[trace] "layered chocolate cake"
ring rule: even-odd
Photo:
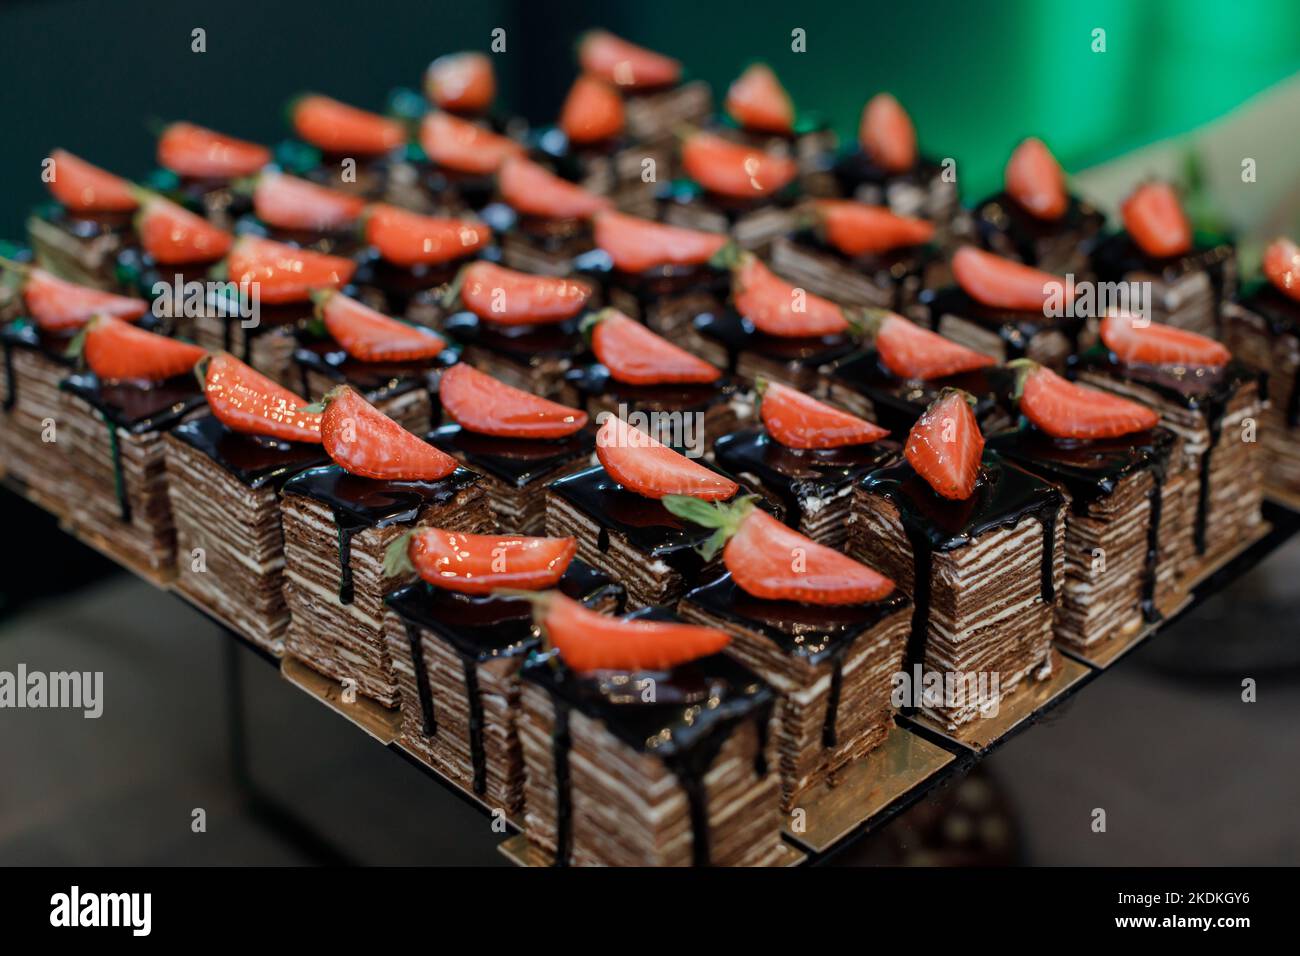
[[[151,178],[150,183],[187,207],[196,210],[218,227],[229,230],[237,218],[247,212],[250,204],[247,195],[234,187],[238,181],[254,175],[272,160],[271,152],[261,145],[242,140],[187,122],[173,122],[165,127],[158,139],[156,157],[163,172]]]
[[[293,130],[301,140],[319,151],[318,163],[307,173],[308,177],[319,184],[371,199],[385,199],[390,174],[401,158],[400,151],[407,141],[407,133],[401,121],[354,107],[319,94],[306,94],[294,100],[289,110]]]
[[[362,197],[325,187],[274,169],[266,169],[259,174],[252,192],[253,210],[237,224],[237,230],[243,233],[259,234],[271,239],[329,254],[352,256],[360,250],[358,227],[366,202]]]
[[[439,110],[426,114],[421,121],[419,137],[421,147],[427,159],[422,178],[436,208],[448,214],[462,214],[482,210],[491,200],[495,191],[495,173],[508,157],[525,155],[525,148],[522,143],[493,131],[483,124]]]
[[[187,301],[202,302],[208,291],[206,283],[215,264],[230,252],[233,240],[231,234],[215,226],[200,216],[159,195],[139,191],[140,207],[136,215],[134,234],[119,254],[116,266],[119,279],[125,287],[151,299],[154,315],[167,321],[168,327],[190,337],[194,334],[192,308],[187,308]]]
[[[118,254],[131,235],[132,217],[139,204],[130,183],[61,149],[55,149],[48,158],[48,176],[43,177],[55,203],[34,213],[27,222],[31,244],[39,262],[60,275],[100,289],[117,289],[116,262]]]
[[[484,212],[500,234],[503,263],[510,267],[539,275],[566,276],[573,272],[575,257],[594,248],[590,217],[613,207],[611,200],[561,178],[538,164],[522,157],[510,157],[505,160],[497,172],[498,193],[504,206],[505,218],[497,223],[496,212]]]

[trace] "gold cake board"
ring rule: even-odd
[[[1266,484],[1263,491],[1265,499],[1300,514],[1300,494],[1280,487]]]
[[[483,810],[490,816],[502,808],[491,804],[475,793],[472,787],[467,787],[460,781],[449,775],[426,759],[420,752],[409,745],[401,735],[399,726],[399,736],[391,744],[408,757],[418,763],[420,768],[430,772],[455,789]],[[506,816],[505,821],[516,830],[523,830],[523,820],[516,817]]]
[[[1272,532],[1273,528],[1272,523],[1262,519],[1252,532],[1231,548],[1211,557],[1196,570],[1183,585],[1187,591],[1193,590]]]
[[[1126,636],[1122,635],[1104,640],[1086,648],[1079,648],[1064,642],[1057,642],[1055,646],[1064,654],[1098,670],[1106,669],[1157,632],[1169,621],[1181,614],[1192,602],[1191,595],[1185,595],[1174,609],[1159,619],[1145,624]]]
[[[551,867],[553,860],[552,856],[541,848],[529,842],[525,834],[521,833],[507,839],[498,846],[499,852],[518,867]],[[780,844],[778,861],[772,865],[779,867],[794,867],[803,864],[807,858],[805,853],[783,841]]]
[[[340,683],[317,672],[303,663],[291,657],[284,657],[280,663],[281,676],[289,682],[334,711],[386,746],[394,743],[400,735],[400,712],[395,708],[391,710],[358,693],[351,704],[343,700],[343,689]]]

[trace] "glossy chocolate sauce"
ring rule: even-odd
[[[735,382],[724,377],[710,383],[628,384],[615,379],[609,369],[602,364],[596,363],[571,369],[565,375],[565,381],[576,389],[584,399],[603,399],[612,404],[625,404],[632,410],[701,413],[714,406],[730,402],[740,390]]]
[[[558,323],[527,325],[514,325],[496,324],[482,320],[472,312],[462,311],[447,317],[443,325],[444,332],[462,344],[477,346],[506,357],[523,366],[535,365],[544,360],[579,356],[586,352],[586,344],[578,330],[579,322],[577,318]]]
[[[934,181],[940,178],[943,170],[939,164],[925,157],[920,157],[912,168],[901,173],[888,171],[879,166],[863,151],[859,149],[845,156],[836,164],[834,172],[845,195],[852,195],[859,186],[870,184],[883,187],[890,184],[901,183],[910,184],[921,190],[927,190]]]
[[[923,290],[918,296],[918,304],[929,309],[932,327],[939,330],[943,316],[951,315],[979,325],[998,335],[1002,342],[1007,361],[1026,356],[1030,340],[1035,336],[1047,332],[1059,332],[1069,340],[1071,354],[1079,351],[1079,337],[1086,323],[1085,318],[1068,316],[1054,317],[1045,316],[1042,309],[1020,310],[991,307],[978,302],[958,286],[937,290]]]
[[[319,444],[285,441],[269,437],[236,432],[222,423],[213,414],[187,421],[173,429],[172,434],[209,458],[224,471],[250,489],[279,488],[292,476],[305,469],[328,464],[330,460]]]
[[[429,443],[478,470],[495,478],[508,486],[522,488],[553,473],[557,469],[575,460],[593,454],[595,447],[595,433],[588,428],[561,439],[524,439],[490,436],[473,433],[455,424],[440,426],[425,437]]]
[[[643,314],[649,306],[667,297],[708,292],[723,300],[730,290],[730,274],[728,270],[716,268],[706,263],[691,265],[679,265],[667,264],[650,268],[638,273],[629,273],[615,268],[612,258],[602,249],[593,249],[574,258],[574,269],[577,274],[597,284],[617,288],[636,299]]]
[[[1226,267],[1235,257],[1235,250],[1231,244],[1198,241],[1189,253],[1167,257],[1152,257],[1147,254],[1124,232],[1119,232],[1100,242],[1093,254],[1092,261],[1100,279],[1104,281],[1121,281],[1132,273],[1152,273],[1168,284],[1190,273],[1206,271],[1217,299],[1223,295],[1228,276]]]
[[[395,397],[420,388],[428,392],[436,407],[439,372],[456,362],[456,350],[445,348],[430,359],[404,362],[368,362],[352,358],[332,337],[318,335],[314,330],[305,327],[296,330],[299,346],[293,353],[300,375],[300,394],[310,398],[309,373],[315,373],[341,383],[351,384],[373,402]]]
[[[1098,235],[1105,226],[1105,216],[1088,203],[1071,195],[1065,212],[1057,219],[1043,219],[1030,213],[1016,200],[1005,192],[1000,192],[976,207],[974,218],[977,231],[989,246],[988,238],[995,233],[1005,236],[1010,242],[1020,260],[1029,265],[1038,267],[1038,243],[1069,235],[1075,236],[1078,244],[1086,247],[1087,242]]]
[[[3,356],[6,374],[6,390],[3,406],[6,411],[12,409],[16,403],[18,395],[18,385],[15,377],[13,355],[15,349],[24,349],[37,352],[44,358],[59,365],[71,368],[75,365],[74,360],[67,357],[66,352],[79,330],[63,332],[51,332],[43,330],[29,318],[18,318],[0,328],[0,344],[3,348]]]
[[[694,319],[693,326],[696,332],[705,338],[722,346],[727,353],[727,371],[734,374],[741,353],[752,353],[769,361],[795,364],[814,369],[847,355],[855,348],[852,338],[844,335],[790,338],[769,335],[758,330],[750,321],[731,309],[717,312],[701,314]]]

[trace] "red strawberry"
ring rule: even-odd
[[[480,535],[434,528],[421,528],[395,541],[386,557],[386,570],[397,571],[406,563],[425,581],[439,588],[474,595],[487,595],[499,588],[538,590],[554,587],[564,574],[576,553],[577,543],[573,537],[541,537]]]
[[[952,262],[953,273],[958,283],[965,292],[977,301],[989,307],[1011,310],[1042,311],[1048,299],[1055,293],[1061,296],[1062,303],[1067,303],[1074,295],[1060,277],[968,245],[961,248],[955,253]]]
[[[887,172],[900,173],[908,171],[915,165],[917,156],[916,132],[911,119],[896,98],[887,93],[880,93],[873,97],[864,108],[859,125],[859,141],[863,150],[876,165]]]
[[[605,366],[616,381],[636,385],[657,385],[683,383],[709,383],[718,380],[722,374],[721,370],[679,347],[632,319],[612,308],[606,308],[590,319],[591,346],[598,360]]]
[[[435,333],[391,318],[339,292],[330,290],[318,298],[317,311],[331,337],[352,357],[363,362],[410,362],[433,358],[445,348],[445,341]]]
[[[818,337],[842,334],[849,331],[849,324],[841,308],[833,302],[786,283],[774,274],[753,253],[743,253],[733,272],[733,301],[740,314],[750,320],[758,330],[770,335],[782,337]]]
[[[1130,236],[1144,252],[1154,257],[1162,258],[1180,255],[1192,249],[1193,240],[1191,227],[1184,213],[1177,195],[1171,186],[1162,182],[1152,182],[1140,186],[1121,205],[1122,220]]]
[[[348,283],[357,265],[349,259],[319,253],[256,237],[244,236],[236,241],[227,260],[228,280],[239,284],[256,282],[261,303],[278,304],[308,301],[313,290],[336,288]]]
[[[794,179],[798,172],[797,163],[792,159],[734,143],[714,134],[696,131],[688,136],[681,146],[681,162],[686,175],[707,190],[722,196],[741,199],[756,199],[769,196],[779,191]]]
[[[942,497],[964,501],[973,494],[979,476],[984,440],[971,408],[969,394],[955,389],[944,389],[910,430],[905,449],[905,457],[915,471]]]
[[[503,199],[521,214],[554,219],[576,219],[587,218],[600,211],[612,208],[612,202],[606,197],[596,195],[550,172],[541,166],[522,157],[513,157],[505,160],[498,171],[498,188]]]
[[[616,415],[609,415],[598,431],[596,441],[598,458],[609,475],[627,489],[648,498],[658,499],[670,494],[686,495],[706,500],[728,499],[740,489],[736,483],[689,459],[630,425]]]
[[[380,480],[407,481],[437,481],[449,475],[458,468],[455,460],[410,432],[375,408],[350,386],[341,386],[326,396],[326,405],[321,424],[322,441],[326,452],[334,462],[352,475]]]
[[[161,166],[181,176],[197,179],[234,179],[252,175],[272,160],[270,151],[261,145],[241,140],[186,122],[175,122],[166,127],[157,144],[157,158]]]
[[[142,201],[142,207],[135,220],[135,228],[144,251],[161,265],[187,265],[214,262],[227,254],[233,242],[231,235],[203,218],[160,196],[150,195]]]
[[[454,421],[470,432],[500,437],[536,439],[553,439],[567,437],[582,429],[588,421],[587,413],[536,396],[505,384],[464,363],[453,366],[442,374],[438,393],[443,408]]]
[[[132,186],[128,181],[99,168],[62,149],[54,149],[49,157],[53,160],[54,179],[47,184],[50,191],[63,206],[74,213],[101,213],[134,211],[138,204]]]
[[[365,239],[374,246],[385,260],[395,265],[408,268],[418,265],[438,264],[464,258],[487,244],[493,235],[488,225],[472,220],[422,215],[387,204],[375,204],[370,207],[365,222]]]
[[[578,58],[583,71],[625,88],[642,89],[670,86],[678,82],[681,75],[681,64],[675,60],[631,43],[603,30],[592,30],[583,35],[579,43]]]
[[[258,218],[267,224],[278,229],[316,231],[347,229],[360,218],[365,205],[364,199],[324,187],[303,179],[269,170],[259,176],[253,195],[254,209]]]
[[[335,154],[354,153],[361,156],[374,156],[390,152],[406,142],[406,134],[402,124],[394,119],[360,109],[319,94],[311,94],[300,98],[291,105],[291,120],[298,137],[328,153]]]
[[[100,378],[107,381],[126,380],[163,381],[188,372],[207,354],[201,347],[141,329],[115,318],[100,315],[87,325],[81,347],[86,364]]]
[[[1055,438],[1084,439],[1111,438],[1149,430],[1157,425],[1160,417],[1152,409],[1108,392],[1070,382],[1050,370],[1026,359],[1018,359],[1008,365],[1018,373],[1018,397],[1020,413],[1042,431]]]
[[[1288,238],[1278,238],[1269,245],[1264,255],[1262,265],[1264,274],[1277,289],[1293,299],[1300,301],[1300,248]]]
[[[429,66],[425,75],[425,90],[429,100],[441,109],[463,114],[476,114],[485,112],[491,105],[497,91],[491,58],[480,52],[459,52],[438,57]]]
[[[448,169],[471,174],[489,174],[497,170],[507,157],[524,154],[524,147],[514,140],[495,133],[472,122],[443,111],[434,111],[426,115],[421,122],[419,137],[422,148],[432,162]]]
[[[225,352],[214,355],[207,364],[204,385],[207,401],[214,416],[225,425],[235,431],[283,440],[320,444],[321,414],[304,411],[307,401]]]
[[[788,94],[770,67],[761,63],[755,63],[730,85],[725,101],[725,108],[729,116],[744,128],[758,132],[782,134],[789,134],[793,129],[795,114],[794,106]]]
[[[593,289],[587,283],[565,278],[534,275],[505,268],[479,259],[462,269],[459,285],[459,297],[464,306],[480,318],[498,325],[530,325],[562,322],[580,313],[593,294]]]
[[[131,322],[138,320],[149,308],[148,303],[140,299],[113,294],[62,280],[39,268],[26,268],[22,289],[26,309],[38,326],[46,331],[57,332],[79,328],[96,315],[107,315]]]
[[[654,267],[678,265],[696,265],[705,263],[727,244],[728,236],[668,225],[612,211],[599,212],[593,219],[595,245],[610,256],[616,269],[629,273],[638,273]]]
[[[993,357],[975,351],[918,326],[902,317],[889,313],[884,316],[876,327],[874,341],[879,358],[888,370],[897,377],[908,380],[932,380],[995,365]]]
[[[611,139],[623,131],[625,119],[623,103],[617,90],[601,79],[585,75],[578,77],[569,92],[563,105],[558,125],[570,143],[580,145],[595,143]]]
[[[759,408],[760,416],[767,431],[779,444],[796,449],[827,449],[874,442],[889,435],[887,429],[817,400],[788,386],[759,379],[756,383],[756,389],[761,397]]]
[[[1064,173],[1053,155],[1040,139],[1031,137],[1026,139],[1015,149],[1006,166],[1004,176],[1005,191],[1021,206],[1032,215],[1042,220],[1057,220],[1066,212],[1069,202]]]
[[[1105,345],[1123,362],[1129,364],[1174,365],[1209,367],[1221,367],[1231,359],[1231,353],[1221,344],[1207,337],[1172,326],[1149,322],[1136,325],[1134,315],[1107,315],[1101,323],[1100,334]]]
[[[886,252],[905,247],[922,245],[930,241],[934,234],[934,225],[926,221],[897,215],[884,207],[870,205],[851,200],[816,200],[813,207],[820,232],[826,241],[848,257]]]

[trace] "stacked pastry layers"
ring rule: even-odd
[[[66,516],[72,499],[69,484],[76,462],[68,456],[62,437],[59,433],[63,399],[57,384],[69,373],[67,366],[53,360],[36,349],[7,344],[11,361],[0,364],[0,396],[13,397],[13,406],[0,412],[0,448],[3,452],[5,474],[23,483],[32,499],[43,508],[60,516]],[[44,437],[54,437],[54,441],[45,442]]]
[[[771,265],[773,271],[795,285],[841,304],[894,309],[902,302],[912,301],[920,285],[920,276],[910,275],[897,282],[888,273],[872,275],[829,253],[809,248],[783,236],[772,244]]]
[[[263,329],[259,327],[244,328],[244,320],[237,316],[225,317],[215,314],[206,314],[184,321],[193,323],[192,330],[182,324],[179,334],[210,351],[228,351],[285,387],[295,389],[300,386],[293,359],[296,342],[290,326]],[[303,306],[304,316],[310,312],[310,306]],[[267,320],[264,316],[261,321],[264,325]]]
[[[1233,355],[1248,365],[1267,373],[1268,404],[1263,411],[1258,434],[1263,456],[1266,484],[1291,496],[1300,496],[1300,399],[1300,332],[1292,323],[1274,333],[1270,320],[1255,310],[1250,302],[1226,304],[1224,308],[1224,342]],[[1286,305],[1300,314],[1300,303],[1293,305]]]
[[[422,435],[428,431],[432,424],[432,407],[429,393],[423,386],[413,386],[391,389],[362,390],[368,401],[385,414],[413,433]],[[306,386],[305,392],[308,399],[318,399],[341,383],[337,380],[313,370],[306,370],[303,379]]]
[[[118,289],[116,270],[117,258],[123,247],[125,235],[121,229],[103,228],[90,236],[82,237],[40,216],[30,216],[27,222],[28,234],[37,263],[59,276],[81,284],[111,291]]]

